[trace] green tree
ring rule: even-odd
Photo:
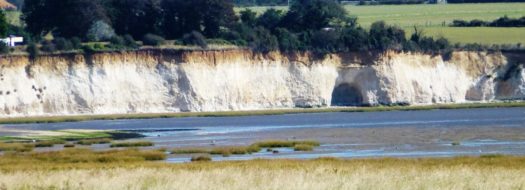
[[[257,25],[263,26],[264,27],[272,31],[277,27],[278,27],[281,21],[283,16],[283,12],[280,10],[278,10],[271,8],[267,10],[262,14],[262,15],[257,18]]]
[[[405,33],[401,28],[394,26],[387,25],[384,21],[379,21],[372,24],[370,28],[369,36],[370,44],[373,49],[382,50],[388,50],[390,49],[401,50],[406,40]]]
[[[341,35],[341,40],[348,51],[352,51],[367,50],[368,48],[368,36],[367,32],[363,29],[359,27],[356,28],[352,27],[347,27],[349,28],[344,28]]]
[[[321,30],[313,33],[311,40],[311,45],[314,52],[319,53],[332,53],[337,52],[343,50],[344,46],[344,45],[340,39],[340,35],[339,31],[335,30]]]
[[[314,30],[318,30],[324,27],[329,26],[332,21],[337,20],[345,20],[347,17],[347,13],[341,5],[337,1],[333,0],[295,0],[292,4],[289,11],[283,19],[282,26],[286,26],[290,29],[295,31]]]
[[[201,25],[202,15],[203,14],[199,13],[198,7],[193,6],[194,1],[180,0],[164,0],[160,3],[163,9],[162,14],[163,22],[162,24],[164,35],[169,38],[178,38],[182,37],[182,35],[192,31],[201,31]]]
[[[160,33],[161,17],[162,10],[161,5],[161,0],[111,0],[109,4],[106,9],[111,18],[114,28],[117,34],[130,34],[135,38],[139,38],[143,36],[148,33]]]
[[[180,38],[184,34],[194,31],[203,33],[205,36],[213,38],[219,36],[221,27],[225,27],[228,28],[234,25],[238,19],[233,9],[233,4],[228,0],[194,0],[190,1],[184,0],[164,0],[162,3],[163,10],[164,32],[168,38]]]
[[[293,51],[301,50],[305,49],[303,44],[299,39],[299,38],[296,34],[292,33],[286,29],[284,28],[276,28],[276,36],[278,40],[279,44],[279,49],[282,51],[286,52]]]
[[[233,8],[234,6],[231,0],[193,0],[199,3],[195,5],[201,9],[202,9],[202,19],[203,33],[205,36],[213,38],[218,36],[220,32],[220,27],[231,27],[236,23],[238,19]]]
[[[243,24],[245,24],[249,26],[255,26],[257,19],[257,13],[253,11],[250,9],[246,9],[240,12],[240,18]]]
[[[255,34],[254,38],[251,43],[251,48],[255,51],[259,52],[266,53],[277,50],[279,47],[279,45],[276,37],[271,34],[268,30],[262,27],[258,27],[254,29]]]
[[[0,37],[3,38],[7,36],[8,35],[7,32],[9,29],[9,25],[7,21],[6,16],[4,12],[5,11],[0,10]]]
[[[101,5],[100,0],[26,0],[25,5],[22,11],[23,13],[22,19],[25,21],[28,30],[35,35],[42,35],[49,32],[53,32],[57,36],[66,37],[83,36],[85,37],[87,32],[94,22],[101,20],[110,23],[108,18],[105,13],[104,7]]]

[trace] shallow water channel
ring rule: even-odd
[[[199,117],[134,120],[92,121],[65,123],[4,125],[4,127],[28,130],[94,129],[133,131],[148,136],[144,139],[154,142],[156,148],[231,146],[248,145],[255,142],[269,139],[292,140],[303,140],[310,139],[320,141],[322,145],[309,152],[298,152],[285,148],[277,149],[278,153],[267,152],[264,148],[261,152],[247,155],[232,155],[228,157],[214,156],[213,160],[245,160],[259,158],[267,159],[280,158],[305,159],[324,157],[355,158],[374,157],[445,157],[465,155],[500,154],[525,155],[525,108],[492,108],[488,109],[468,109],[446,110],[373,112],[353,113],[319,113],[259,116],[227,117]],[[191,155],[170,155],[167,162],[186,162],[190,160]],[[109,149],[108,145],[92,145],[93,149]],[[459,145],[452,145],[452,142],[459,142]]]

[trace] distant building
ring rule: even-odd
[[[11,35],[8,38],[0,39],[0,41],[8,45],[8,46],[12,47],[16,46],[17,43],[23,43],[24,40],[23,37],[19,37]]]

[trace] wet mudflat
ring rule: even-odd
[[[303,159],[323,157],[357,158],[370,157],[445,157],[467,155],[498,154],[525,155],[525,108],[491,108],[484,109],[433,110],[427,111],[402,111],[351,113],[319,113],[264,116],[188,118],[152,119],[142,120],[91,121],[67,123],[2,125],[3,129],[14,129],[26,131],[39,130],[87,129],[108,130],[124,130],[136,132],[148,136],[144,139],[156,143],[154,148],[165,147],[169,149],[174,148],[228,146],[243,146],[259,141],[271,139],[288,140],[303,140],[308,139],[320,141],[322,145],[309,152],[297,152],[287,148],[276,149],[278,153],[264,149],[260,152],[246,155],[214,156],[214,160],[245,160],[257,158],[296,158]],[[167,162],[188,162],[191,155],[171,155]],[[93,149],[109,149],[109,145],[92,145]],[[38,151],[46,151],[60,148],[57,146],[52,148],[39,149]],[[13,131],[3,134],[0,130],[0,135],[13,135]]]

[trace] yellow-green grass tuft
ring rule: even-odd
[[[115,142],[110,145],[110,147],[114,148],[121,147],[145,147],[152,146],[155,144],[149,141],[130,141],[128,142]]]
[[[178,148],[171,151],[171,154],[204,154],[221,155],[225,156],[234,155],[238,155],[249,154],[257,152],[258,152],[262,149],[260,147],[252,145],[248,146],[232,146],[224,147],[202,148]]]
[[[50,140],[46,141],[39,141],[35,143],[35,147],[39,148],[44,147],[53,147],[55,145],[61,144],[65,144],[65,141],[63,140]]]
[[[294,151],[313,151],[314,147],[312,145],[304,144],[296,144],[294,147]]]
[[[11,151],[16,152],[29,152],[33,150],[35,146],[34,144],[22,143],[1,143],[0,141],[0,151],[7,152]]]
[[[293,147],[298,144],[314,146],[320,146],[320,143],[317,141],[310,140],[302,141],[294,141],[274,140],[268,140],[266,141],[262,141],[254,143],[253,145],[263,148],[270,148],[289,147]]]
[[[200,156],[195,156],[191,158],[191,161],[194,162],[208,162],[212,161],[212,158],[208,155],[198,155]]]
[[[76,143],[80,145],[84,145],[101,144],[107,144],[111,143],[112,139],[108,138],[99,138],[95,139],[88,139],[80,140]]]

